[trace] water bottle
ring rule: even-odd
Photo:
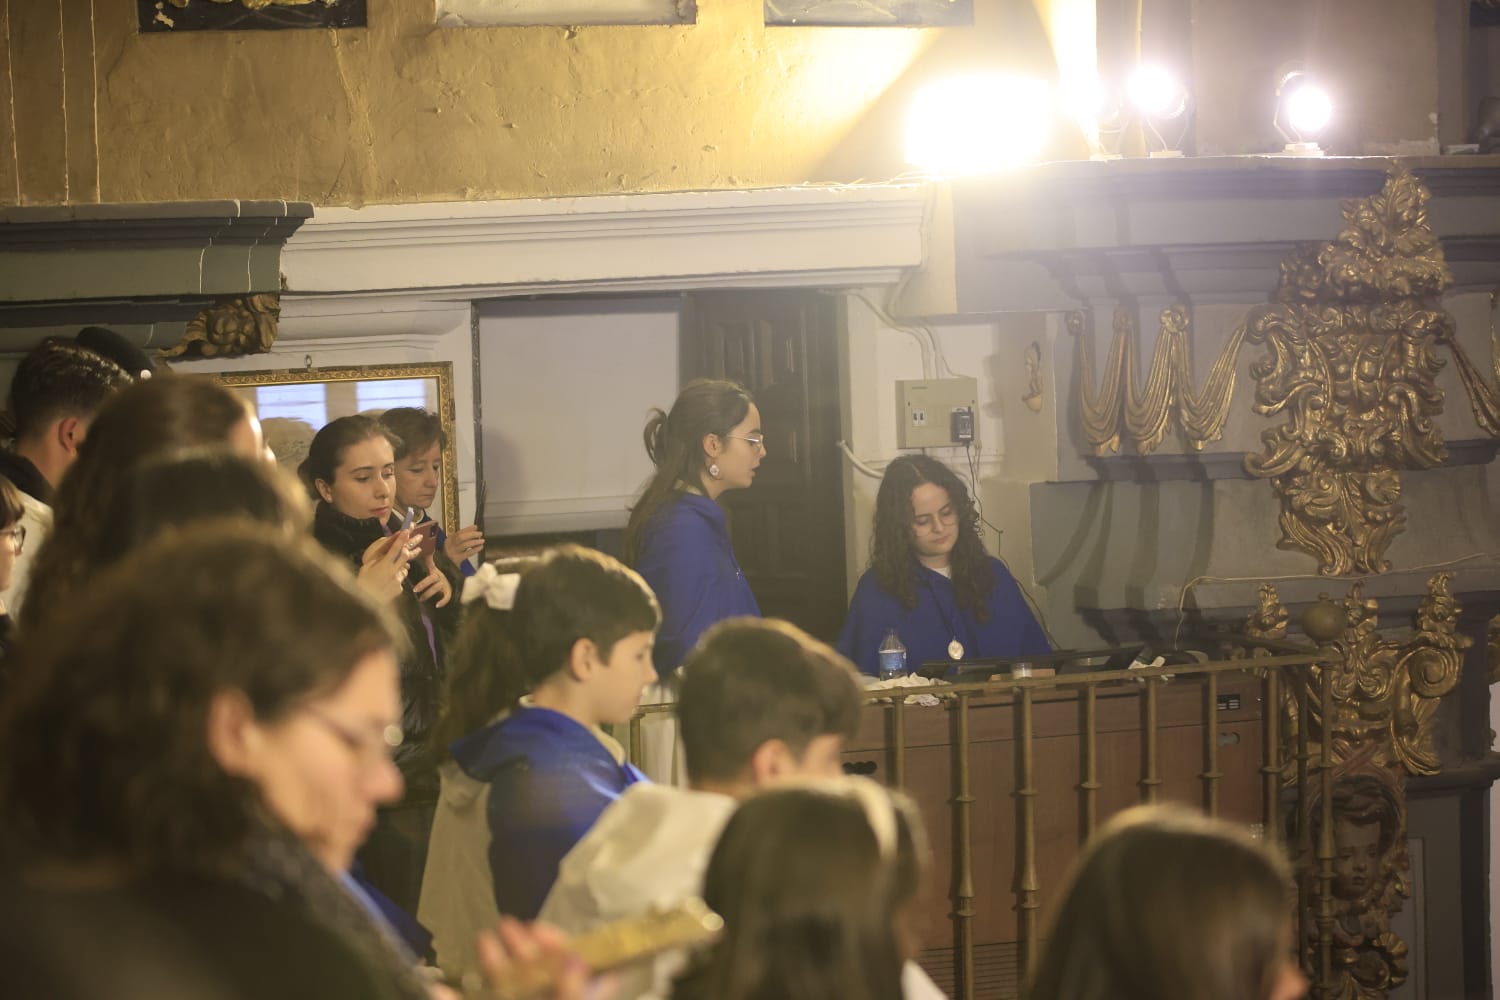
[[[907,676],[907,650],[894,629],[887,630],[878,650],[879,672],[879,679],[883,681],[895,678]]]

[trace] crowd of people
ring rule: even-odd
[[[1007,569],[985,553],[969,488],[943,464],[921,455],[892,461],[878,495],[872,559],[836,648],[760,613],[718,504],[725,491],[748,488],[769,451],[761,413],[745,388],[723,380],[696,380],[644,432],[656,471],[630,515],[623,560],[572,544],[485,562],[482,530],[431,523],[444,437],[435,415],[408,408],[335,419],[317,431],[295,482],[276,467],[248,404],[210,378],[164,372],[123,339],[100,332],[43,342],[19,364],[9,398],[12,445],[0,459],[0,953],[15,995],[61,998],[443,998],[539,983],[542,996],[751,1000],[933,1000],[944,995],[919,966],[914,902],[928,873],[923,820],[906,797],[842,772],[842,750],[857,731],[879,635],[897,629],[916,658],[1022,655],[1050,648]],[[1271,851],[1222,823],[1167,809],[1120,816],[1084,855],[1028,989],[1035,1000],[1135,997],[1294,999],[1305,986],[1292,960],[1289,875]],[[584,964],[592,934],[701,901],[716,915],[701,942],[638,946],[606,980]],[[669,781],[650,781],[614,736],[645,700],[672,705],[656,742]]]

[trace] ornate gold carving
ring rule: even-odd
[[[1020,400],[1033,412],[1040,412],[1042,408],[1043,396],[1041,373],[1041,347],[1037,342],[1033,342],[1025,349],[1024,362],[1027,374],[1027,389]]]
[[[1453,322],[1436,298],[1453,280],[1426,217],[1427,190],[1408,172],[1398,167],[1377,196],[1345,202],[1346,228],[1333,243],[1303,247],[1283,260],[1279,285],[1270,305],[1256,308],[1246,322],[1248,340],[1269,350],[1250,370],[1257,383],[1255,411],[1268,416],[1287,415],[1287,422],[1263,434],[1264,452],[1246,456],[1245,467],[1254,476],[1270,479],[1282,502],[1280,547],[1305,550],[1316,557],[1322,574],[1379,573],[1390,567],[1382,554],[1406,521],[1400,496],[1400,468],[1433,468],[1447,457],[1436,420],[1444,401],[1434,379],[1444,362],[1433,354],[1435,344],[1451,341]]]
[[[1069,313],[1066,325],[1075,339],[1075,359],[1079,382],[1079,415],[1085,436],[1096,455],[1119,450],[1122,437],[1129,437],[1137,454],[1149,454],[1159,446],[1174,421],[1188,445],[1197,451],[1207,442],[1221,438],[1228,416],[1236,377],[1235,364],[1244,336],[1243,326],[1236,330],[1220,351],[1201,390],[1194,389],[1191,347],[1191,318],[1186,305],[1176,304],[1163,311],[1144,386],[1137,387],[1136,369],[1139,339],[1133,312],[1122,305],[1114,310],[1113,336],[1102,379],[1096,389],[1094,348],[1081,312]]]
[[[1281,602],[1275,586],[1264,582],[1258,589],[1258,608],[1248,617],[1243,629],[1245,634],[1256,638],[1280,640],[1286,638],[1289,620],[1288,610]]]
[[[1379,766],[1395,766],[1410,774],[1435,774],[1440,766],[1432,741],[1438,701],[1457,684],[1463,652],[1473,641],[1455,630],[1460,607],[1447,590],[1452,574],[1438,573],[1428,581],[1428,592],[1416,614],[1416,633],[1400,644],[1381,638],[1377,631],[1377,602],[1362,596],[1362,583],[1354,583],[1344,603],[1347,621],[1343,635],[1333,643],[1344,653],[1344,661],[1336,665],[1332,684],[1336,716],[1326,730],[1315,703],[1310,706],[1312,717],[1309,735],[1314,743],[1330,737],[1335,761],[1341,761],[1368,744],[1372,761]],[[1315,678],[1323,668],[1314,667]]]
[[[187,356],[218,357],[234,357],[269,352],[277,337],[280,308],[278,293],[266,293],[222,299],[207,307],[188,323],[183,338],[175,345],[160,352],[162,357],[171,358]]]
[[[1500,615],[1496,615],[1488,622],[1486,647],[1487,653],[1488,679],[1490,684],[1500,683]]]
[[[1354,583],[1344,601],[1344,631],[1330,642],[1344,659],[1312,667],[1304,679],[1310,692],[1321,690],[1324,670],[1331,669],[1332,719],[1323,719],[1319,697],[1305,698],[1310,759],[1319,760],[1326,741],[1332,763],[1332,836],[1323,837],[1321,795],[1309,796],[1299,819],[1313,835],[1300,842],[1312,846],[1297,860],[1304,877],[1303,906],[1319,905],[1310,887],[1323,877],[1331,898],[1333,962],[1337,983],[1326,995],[1347,1000],[1381,1000],[1407,977],[1407,945],[1391,930],[1391,918],[1409,894],[1404,781],[1407,775],[1436,773],[1441,767],[1433,742],[1439,700],[1457,685],[1463,652],[1472,642],[1456,630],[1460,608],[1449,592],[1451,574],[1439,573],[1428,581],[1427,593],[1415,616],[1415,633],[1398,643],[1377,634],[1376,601],[1363,598],[1361,583]],[[1283,754],[1291,781],[1298,740],[1298,698],[1289,693],[1281,705],[1286,719]],[[1248,631],[1275,629],[1279,604],[1273,587],[1262,586],[1260,610],[1251,616]],[[1305,920],[1312,955],[1316,955],[1317,921]]]
[[[1384,1000],[1389,990],[1401,985],[1408,976],[1408,945],[1392,930],[1391,921],[1410,895],[1406,809],[1402,777],[1396,769],[1378,766],[1361,755],[1338,764],[1333,777],[1332,883],[1333,907],[1332,939],[1335,977],[1334,989],[1321,995],[1347,1000]],[[1306,821],[1311,824],[1314,843],[1321,841],[1321,795],[1312,797]],[[1319,858],[1307,856],[1300,867],[1310,882]],[[1316,925],[1308,920],[1308,944],[1316,954]]]

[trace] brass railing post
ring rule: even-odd
[[[890,786],[898,790],[903,790],[905,786],[905,724],[904,715],[905,699],[899,696],[891,700],[891,733]]]
[[[1155,677],[1145,678],[1144,707],[1142,776],[1139,782],[1141,790],[1141,801],[1148,804],[1155,803],[1158,798],[1158,787],[1161,783],[1158,771],[1158,686],[1161,682]]]
[[[1262,773],[1263,777],[1263,811],[1266,837],[1275,841],[1282,840],[1280,820],[1280,793],[1282,778],[1282,769],[1280,757],[1280,671],[1275,668],[1266,668],[1264,680],[1264,700],[1262,708],[1264,740]]]
[[[1019,975],[1023,980],[1033,965],[1038,942],[1037,912],[1040,905],[1037,898],[1039,888],[1035,855],[1035,809],[1037,790],[1034,785],[1033,705],[1031,688],[1023,687],[1016,692],[1014,703],[1016,722],[1015,769],[1015,799],[1017,852],[1014,888],[1016,898],[1018,939],[1017,952]]]
[[[1218,767],[1218,737],[1217,726],[1218,694],[1218,674],[1211,673],[1206,676],[1203,711],[1204,751],[1204,770],[1200,777],[1203,782],[1204,810],[1211,816],[1218,816],[1218,782],[1223,776]]]
[[[1097,758],[1097,685],[1089,684],[1083,688],[1084,776],[1080,785],[1082,822],[1080,841],[1085,843],[1097,828],[1097,794],[1101,787],[1098,775]]]
[[[1334,833],[1333,806],[1334,762],[1329,720],[1334,718],[1332,686],[1334,671],[1332,662],[1325,661],[1320,668],[1320,707],[1323,730],[1320,746],[1320,756],[1321,826],[1317,851],[1318,863],[1318,914],[1319,980],[1316,991],[1320,998],[1331,998],[1337,994],[1333,969],[1333,929],[1336,919],[1333,891],[1336,851]]]
[[[974,888],[972,868],[972,803],[969,749],[969,691],[957,693],[954,711],[954,742],[953,828],[956,870],[953,891],[953,916],[956,958],[955,969],[955,1000],[972,1000],[974,993],[974,971],[973,910]]]

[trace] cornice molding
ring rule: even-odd
[[[561,292],[643,291],[700,287],[885,284],[923,262],[930,189],[927,185],[876,185],[648,194],[575,198],[320,209],[287,245],[281,260],[288,296],[345,293],[415,292],[450,299]]]

